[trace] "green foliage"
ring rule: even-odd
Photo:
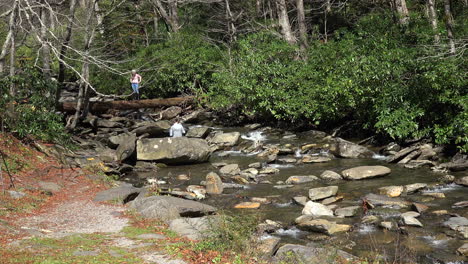
[[[4,78],[0,79],[0,90],[2,95],[0,99],[0,111],[4,114],[0,117],[4,128],[22,138],[31,136],[34,138],[50,142],[56,142],[67,143],[69,138],[67,133],[65,132],[62,120],[62,116],[54,112],[54,95],[56,87],[55,83],[46,80],[42,77],[41,73],[35,70],[27,70],[13,78]],[[19,93],[16,97],[9,96],[9,88],[11,84],[15,85]]]

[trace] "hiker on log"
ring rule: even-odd
[[[138,101],[140,98],[139,90],[139,86],[140,84],[142,79],[141,75],[140,75],[135,71],[137,70],[132,70],[131,72],[131,76],[130,80],[133,91],[135,93],[135,97]]]

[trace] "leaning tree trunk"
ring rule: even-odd
[[[71,39],[73,26],[75,19],[75,13],[77,2],[77,0],[70,0],[70,4],[68,22],[66,30],[66,35],[62,44],[61,47],[59,58],[59,68],[58,83],[55,96],[55,106],[57,110],[59,107],[59,101],[61,93],[61,89],[64,81],[65,79],[65,66],[64,62],[66,53],[67,51],[68,45]]]
[[[456,53],[455,40],[454,41],[453,26],[453,18],[451,8],[451,1],[449,0],[445,0],[444,11],[445,9],[445,20],[447,32],[447,35],[449,43],[449,53],[453,55]]]
[[[435,8],[435,0],[427,0],[427,5],[428,15],[429,21],[434,32],[434,40],[435,44],[439,44],[440,42],[440,37],[438,32],[437,17],[436,11]]]
[[[277,6],[279,22],[283,36],[286,41],[291,44],[296,44],[296,40],[292,32],[291,26],[289,21],[289,17],[287,12],[287,8],[286,1],[284,0],[276,0],[276,6]]]
[[[303,52],[305,51],[308,45],[307,38],[307,31],[305,19],[304,3],[303,0],[296,0],[297,15],[297,19],[298,23],[299,33],[300,47]]]

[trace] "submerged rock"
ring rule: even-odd
[[[321,187],[317,188],[309,189],[309,198],[312,200],[318,200],[330,197],[336,195],[336,194],[338,190],[338,186],[329,186],[325,187]]]
[[[298,184],[312,182],[318,180],[318,177],[311,175],[309,176],[292,176],[287,179],[285,183],[288,184]]]
[[[327,157],[315,156],[305,155],[301,160],[302,163],[322,163],[331,161],[331,159]]]
[[[353,168],[342,171],[342,174],[345,179],[352,180],[357,180],[370,178],[383,176],[387,175],[391,173],[390,169],[384,166],[361,166]]]
[[[211,151],[206,141],[202,139],[189,138],[183,137],[176,138],[146,139],[141,139],[137,141],[137,160],[151,160],[169,164],[199,163],[207,161],[211,154]]]

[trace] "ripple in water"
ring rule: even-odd
[[[359,227],[358,232],[361,233],[365,233],[363,234],[371,233],[376,231],[376,227],[373,225],[365,224],[363,224]]]
[[[270,164],[265,167],[274,168],[279,168],[277,169],[284,168],[291,168],[295,166],[291,164]]]
[[[445,248],[448,242],[448,240],[437,240],[435,237],[431,236],[422,236],[421,238],[425,240],[428,243],[433,246],[437,248]]]
[[[458,189],[463,188],[463,187],[454,183],[452,183],[450,184],[443,185],[432,187],[431,187],[428,189],[423,191],[423,193],[443,192],[452,191]]]
[[[273,204],[277,207],[281,207],[279,208],[286,207],[293,205],[293,204],[292,202],[288,202],[286,203],[277,203]]]
[[[372,157],[373,159],[382,160],[386,160],[387,158],[387,156],[382,155],[378,154],[374,154]]]
[[[305,233],[305,232],[300,230],[295,227],[294,227],[290,229],[284,229],[282,228],[275,231],[276,234],[284,236],[290,236],[296,238],[298,238],[300,235]]]
[[[246,134],[241,136],[241,138],[247,140],[255,142],[261,142],[266,140],[266,136],[264,136],[262,131],[251,131],[253,132],[249,132]]]

